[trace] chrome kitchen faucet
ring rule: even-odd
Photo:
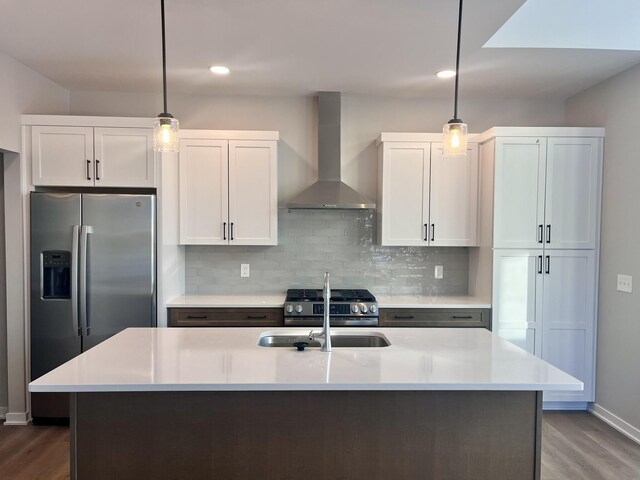
[[[320,351],[331,352],[332,348],[331,346],[330,323],[330,301],[331,295],[329,277],[330,277],[329,272],[325,272],[323,292],[324,307],[323,318],[323,327],[322,332],[319,333],[312,330],[309,334],[309,339],[313,340],[316,338],[321,338],[325,340],[321,347]]]

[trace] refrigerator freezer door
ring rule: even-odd
[[[81,338],[78,334],[77,315],[77,306],[73,281],[77,276],[77,234],[81,221],[81,196],[77,194],[61,194],[31,193],[31,287],[31,378],[35,379],[55,368],[81,353]]]
[[[155,284],[155,196],[149,195],[83,194],[83,224],[81,245],[86,245],[86,281],[81,283],[80,296],[85,296],[86,316],[81,308],[81,321],[83,328],[83,350],[85,351],[127,327],[151,327],[156,325]],[[85,272],[79,274],[81,280]]]

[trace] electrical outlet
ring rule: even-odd
[[[622,292],[631,293],[632,293],[632,276],[628,275],[624,275],[618,274],[617,277],[617,290]]]
[[[250,277],[250,264],[241,264],[241,273],[240,271],[241,277]]]
[[[435,266],[435,270],[434,275],[435,279],[442,279],[443,277],[443,266],[437,266],[439,265]]]

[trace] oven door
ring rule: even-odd
[[[378,317],[363,317],[341,316],[330,316],[330,325],[333,327],[378,327]],[[323,316],[300,316],[298,317],[285,317],[284,322],[284,326],[303,327],[323,327]]]

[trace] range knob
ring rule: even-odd
[[[286,307],[286,312],[288,313],[292,313],[294,309],[292,305],[291,304],[287,304]]]
[[[353,304],[351,307],[351,311],[354,313],[358,313],[359,311],[359,306],[357,304]]]
[[[374,314],[377,312],[377,306],[375,304],[372,304],[371,306],[370,304],[369,311]]]
[[[368,310],[366,305],[364,304],[363,303],[360,307],[360,310],[362,314],[366,314]]]
[[[302,313],[303,309],[302,305],[299,305],[299,304],[295,307],[295,311],[298,313]]]

